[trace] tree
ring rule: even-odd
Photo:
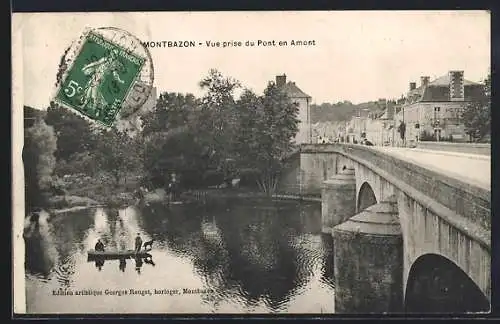
[[[276,189],[279,173],[286,163],[286,156],[294,149],[293,139],[298,130],[298,106],[292,103],[285,93],[279,89],[272,83],[267,87],[263,96],[258,96],[249,90],[245,90],[238,101],[234,100],[234,91],[241,86],[238,81],[224,76],[217,70],[210,70],[209,75],[200,81],[200,85],[207,93],[199,100],[193,96],[174,93],[165,93],[160,96],[154,111],[143,117],[144,128],[142,134],[144,148],[142,158],[148,179],[156,185],[163,185],[170,172],[174,171],[179,174],[183,185],[200,184],[201,180],[208,178],[211,173],[218,183],[223,180],[228,182],[244,170],[258,171],[258,183],[262,190],[270,194]]]
[[[53,127],[57,137],[57,150],[55,154],[57,161],[63,160],[68,161],[72,158],[74,154],[87,152],[93,150],[96,145],[96,139],[89,122],[80,116],[67,110],[67,109],[52,102],[48,108],[45,120],[46,124]]]
[[[293,139],[298,130],[298,106],[290,101],[288,95],[271,82],[264,91],[264,95],[257,98],[253,93],[246,91],[241,97],[238,103],[239,109],[243,117],[240,122],[241,129],[239,141],[247,142],[240,149],[240,161],[246,160],[245,166],[254,168],[259,170],[258,184],[261,190],[269,195],[273,194],[276,188],[280,172],[286,166],[286,157],[294,148]]]
[[[140,149],[137,144],[124,132],[118,131],[115,127],[108,130],[101,130],[99,133],[99,138],[96,149],[94,153],[99,170],[109,173],[115,179],[115,185],[120,184],[120,180],[129,174],[141,170]]]
[[[196,109],[200,102],[191,94],[184,95],[179,93],[165,92],[160,95],[153,111],[147,113],[141,117],[143,128],[143,136],[147,136],[154,132],[165,132],[178,127],[182,127],[186,125],[189,117]]]
[[[468,103],[462,113],[461,117],[465,126],[466,132],[470,137],[472,141],[479,141],[490,135],[491,129],[491,74],[489,74],[482,84],[481,94],[479,100]]]
[[[259,134],[259,121],[260,115],[263,109],[262,106],[262,98],[260,98],[253,92],[251,90],[245,89],[236,104],[236,108],[239,118],[238,132],[236,134],[235,149],[237,156],[238,165],[245,167],[250,167],[251,161],[255,160],[256,155],[252,156],[256,152]]]
[[[200,81],[199,85],[206,93],[201,101],[201,111],[199,117],[202,117],[196,119],[197,123],[197,129],[205,136],[199,139],[202,146],[206,148],[211,161],[211,164],[224,174],[224,178],[228,179],[233,176],[233,160],[236,154],[234,151],[238,122],[238,116],[234,96],[234,91],[242,86],[240,82],[230,77],[225,77],[217,70],[211,69],[206,77]]]
[[[209,137],[203,127],[199,127],[206,119],[201,118],[200,101],[191,94],[168,93],[166,92],[161,94],[154,111],[144,116],[143,121],[144,127],[142,133],[144,140],[144,150],[143,154],[144,168],[147,173],[146,177],[156,185],[165,185],[169,174],[174,171],[188,183],[190,178],[195,179],[199,182],[201,175],[207,164],[203,156],[204,149],[203,144]]]
[[[63,176],[67,174],[76,174],[81,173],[85,174],[89,176],[94,176],[98,174],[99,169],[96,160],[96,151],[86,151],[84,152],[75,153],[69,160],[62,160],[58,161],[56,167],[54,171],[57,176]]]
[[[35,122],[33,126],[25,130],[25,141],[23,151],[23,158],[25,173],[26,199],[26,205],[28,210],[34,207],[42,207],[45,203],[43,193],[48,191],[51,187],[52,183],[52,175],[55,164],[55,159],[54,154],[57,148],[56,139],[53,128],[49,126],[39,117]]]

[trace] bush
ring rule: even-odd
[[[239,185],[242,187],[257,187],[257,181],[259,178],[260,172],[256,169],[242,169],[240,172],[240,181]]]
[[[223,172],[218,170],[208,170],[206,171],[205,171],[202,178],[202,182],[204,186],[213,186],[222,184],[225,180],[225,176]]]

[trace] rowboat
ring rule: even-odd
[[[101,251],[89,250],[88,253],[88,258],[89,260],[96,259],[113,259],[132,258],[139,257],[144,258],[151,257],[151,254],[148,253],[148,251],[141,251],[137,252],[134,250],[115,251],[111,250],[107,251]]]

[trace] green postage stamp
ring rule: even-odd
[[[73,109],[93,120],[109,127],[113,124],[118,113],[125,104],[126,100],[130,101],[130,95],[134,92],[144,95],[148,87],[140,82],[140,75],[147,58],[140,56],[116,42],[110,40],[95,32],[89,32],[83,40],[83,44],[66,72],[66,76],[56,92],[55,101],[62,105]]]

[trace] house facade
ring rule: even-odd
[[[295,137],[295,143],[298,144],[308,143],[312,143],[312,138],[311,111],[310,112],[311,97],[300,89],[294,82],[287,82],[286,76],[285,74],[276,76],[276,85],[284,91],[286,92],[291,101],[298,104],[299,111],[298,115],[299,123],[298,127],[298,131]]]
[[[464,71],[449,71],[448,74],[442,76],[432,81],[428,76],[422,76],[420,85],[418,88],[415,82],[410,82],[409,90],[406,96],[406,99],[400,110],[395,116],[396,126],[403,122],[406,124],[406,139],[418,141],[425,138],[437,140],[450,139],[454,141],[466,141],[467,139],[464,124],[461,120],[461,112],[469,102],[480,100],[483,89],[481,84],[464,79]]]

